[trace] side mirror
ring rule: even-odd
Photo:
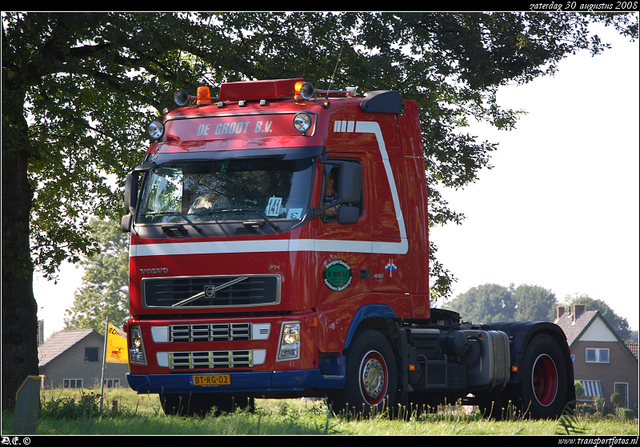
[[[343,225],[349,225],[357,223],[359,219],[360,215],[360,208],[353,206],[339,206],[337,212],[337,220],[338,224]]]
[[[326,157],[322,157],[319,161],[337,167],[336,190],[336,198],[330,203],[319,210],[313,215],[326,215],[326,211],[332,208],[337,209],[336,220],[341,225],[348,225],[357,223],[360,217],[360,207],[355,205],[362,200],[363,181],[362,168],[360,164],[354,161],[336,160]]]
[[[126,175],[125,191],[124,204],[126,211],[134,214],[137,203],[138,179],[138,173],[134,171]]]
[[[339,172],[338,187],[338,194],[337,203],[349,203],[358,202],[361,200],[362,192],[362,168],[358,163],[352,162],[342,162]]]
[[[131,230],[133,219],[133,214],[127,214],[122,217],[121,222],[121,226],[120,224],[121,231],[126,232],[131,232]]]
[[[137,205],[138,183],[140,174],[155,168],[158,165],[154,162],[139,165],[134,168],[133,171],[126,175],[124,205],[126,211],[132,214],[128,214],[123,217],[121,221],[121,231],[130,232],[133,221],[133,215],[135,215]]]

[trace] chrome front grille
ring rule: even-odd
[[[253,366],[252,350],[234,350],[232,351],[205,351],[183,352],[175,352],[169,353],[169,367],[172,369],[210,369],[249,368]]]
[[[219,323],[213,324],[173,325],[169,327],[169,342],[193,342],[236,341],[251,340],[251,323]]]
[[[281,294],[281,279],[279,275],[245,275],[241,276],[221,276],[144,278],[141,283],[144,305],[149,308],[166,308],[179,309],[190,308],[243,307],[279,304]]]

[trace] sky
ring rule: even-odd
[[[467,215],[462,225],[450,225],[433,229],[430,236],[439,248],[437,257],[458,279],[453,288],[453,297],[479,285],[490,283],[506,286],[537,285],[552,291],[560,303],[569,295],[584,294],[607,303],[617,314],[627,319],[633,331],[639,328],[639,189],[639,121],[639,44],[620,37],[614,30],[604,29],[599,35],[614,47],[595,57],[583,51],[562,61],[555,76],[539,78],[526,85],[500,87],[497,104],[507,108],[524,109],[528,114],[521,118],[516,129],[507,132],[476,125],[468,131],[480,139],[500,143],[492,158],[493,169],[481,171],[477,182],[461,190],[442,190],[451,208]],[[73,304],[74,291],[81,286],[82,270],[66,263],[61,269],[57,285],[35,274],[34,292],[38,307],[38,319],[43,319],[45,338],[64,328],[64,314]]]

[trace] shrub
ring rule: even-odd
[[[577,398],[585,397],[584,396],[584,387],[580,381],[575,381],[574,385],[575,389],[575,393]]]
[[[616,406],[620,405],[623,401],[623,397],[620,393],[616,392],[615,392],[611,395],[610,399],[610,402],[615,404]]]
[[[633,410],[621,407],[617,407],[615,411],[616,417],[623,420],[630,420],[634,418],[634,414]]]
[[[99,410],[98,400],[98,396],[93,393],[87,394],[82,392],[78,400],[71,397],[60,398],[42,402],[41,411],[42,416],[54,419],[67,419],[71,420],[82,419],[92,419],[94,415],[97,415]]]

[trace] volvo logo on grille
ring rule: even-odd
[[[205,286],[204,287],[204,293],[205,297],[210,298],[215,298],[215,296],[216,290],[214,285],[207,285]]]

